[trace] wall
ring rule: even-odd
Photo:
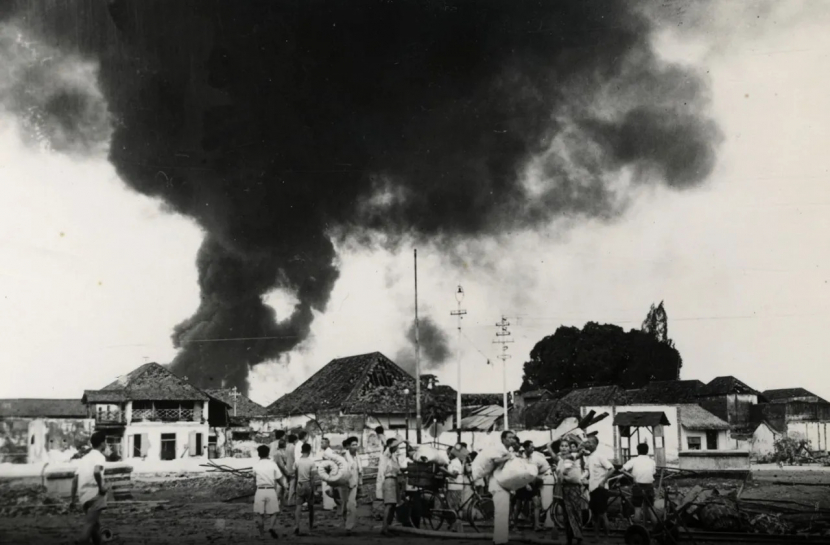
[[[82,418],[53,419],[49,418],[6,418],[0,424],[0,462],[31,463],[53,462],[68,460],[81,447],[87,445],[94,426],[94,420]]]
[[[681,435],[680,450],[689,450],[688,442],[688,438],[693,437],[699,437],[701,440],[701,450],[708,450],[706,437],[707,435],[707,430],[689,430],[681,426]],[[733,450],[739,448],[734,441],[731,440],[728,430],[718,430],[718,450]]]
[[[682,470],[705,471],[742,470],[748,470],[750,467],[749,452],[743,451],[729,450],[731,451],[681,451],[679,454],[679,466]]]
[[[772,430],[770,427],[763,423],[758,426],[753,435],[749,450],[752,456],[757,458],[758,457],[770,455],[774,453],[774,444],[780,435]]]
[[[751,421],[751,407],[757,404],[757,395],[749,394],[731,394],[726,397],[728,419],[726,419],[731,426],[738,427],[745,427],[749,425]]]
[[[209,429],[207,423],[193,422],[159,423],[155,422],[136,422],[125,427],[123,450],[124,460],[128,460],[133,457],[133,436],[137,434],[146,434],[149,442],[146,452],[146,460],[160,460],[161,448],[161,434],[176,433],[176,458],[182,458],[183,456],[192,457],[189,449],[190,435],[191,430],[204,434],[202,440],[202,457],[207,460]]]
[[[792,421],[788,423],[788,436],[800,439],[806,439],[810,441],[810,449],[815,450],[826,451],[830,449],[830,440],[828,439],[830,431],[830,421],[818,422]]]

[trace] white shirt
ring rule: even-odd
[[[263,486],[270,487],[274,487],[279,479],[283,476],[277,464],[270,459],[261,459],[253,465],[253,470],[255,477],[257,487]]]
[[[96,498],[99,494],[99,488],[94,476],[96,466],[102,466],[102,484],[103,482],[103,466],[106,461],[104,454],[97,449],[93,449],[82,458],[76,472],[78,479],[78,495],[81,505]]]
[[[609,460],[599,453],[595,451],[586,460],[587,469],[589,476],[589,491],[592,491],[599,487],[605,487],[604,483],[601,484],[602,479],[606,476],[607,472],[614,469],[614,467]]]
[[[538,470],[538,476],[541,477],[549,473],[551,469],[551,467],[545,456],[541,452],[535,451],[531,454],[529,460],[535,464]]]
[[[623,465],[623,470],[629,473],[633,476],[636,483],[643,484],[653,484],[654,480],[654,474],[656,470],[656,463],[647,455],[639,455],[636,457],[631,459]]]
[[[455,458],[450,463],[448,467],[448,472],[457,474],[455,477],[448,480],[448,490],[452,490],[459,491],[463,490],[463,481],[464,477],[463,472],[463,465],[459,459]]]
[[[346,460],[346,464],[350,474],[349,483],[349,488],[356,488],[360,483],[360,478],[362,474],[362,470],[357,455],[353,456],[347,449],[342,457]]]
[[[302,456],[302,446],[306,443],[298,440],[295,445],[294,450],[294,456],[295,462],[301,458]]]
[[[322,451],[322,459],[327,460],[331,459],[332,455],[335,452],[329,447]]]

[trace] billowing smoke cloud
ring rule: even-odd
[[[96,83],[97,64],[41,44],[15,24],[0,22],[0,63],[3,67],[3,75],[0,79],[0,107],[19,120],[23,138],[29,143],[48,151],[55,151],[75,156],[86,156],[106,153],[112,131],[106,102]]]
[[[307,335],[315,313],[324,311],[338,274],[333,238],[384,239],[392,246],[404,236],[427,239],[451,251],[458,240],[534,227],[564,216],[613,218],[624,209],[630,186],[661,183],[680,190],[701,184],[713,167],[719,132],[707,115],[706,82],[689,69],[665,65],[649,47],[650,22],[627,1],[577,2],[330,1],[276,2],[113,0],[107,6],[97,0],[19,2],[17,15],[62,51],[77,52],[100,61],[100,83],[117,123],[109,157],[123,179],[138,192],[162,198],[171,210],[194,218],[206,231],[198,262],[202,301],[195,315],[177,327],[173,337],[182,350],[172,366],[207,387],[228,381],[245,390],[249,367],[292,349]],[[292,316],[275,316],[260,298],[275,287],[295,291],[298,303]],[[210,339],[256,339],[248,341],[201,342]]]
[[[422,372],[438,370],[451,354],[449,344],[449,340],[445,332],[429,317],[419,318],[418,329],[418,337],[420,349],[421,365]],[[415,353],[416,329],[414,319],[407,331],[406,336],[410,346],[398,352],[395,362],[414,376],[416,368]]]

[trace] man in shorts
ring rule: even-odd
[[[295,455],[297,449],[295,449],[298,439],[296,435],[291,434],[287,436],[286,461],[286,466],[288,473],[286,476],[289,482],[289,487],[286,496],[285,504],[288,506],[293,506],[295,502],[295,485],[296,481],[295,476],[296,471],[295,464],[297,459]]]
[[[305,442],[301,447],[301,455],[295,464],[295,487],[296,493],[295,522],[296,526],[294,534],[298,536],[301,535],[300,528],[300,522],[303,504],[307,502],[309,515],[309,531],[313,530],[314,526],[314,497],[316,466],[315,460],[311,456],[312,446]]]
[[[648,444],[642,443],[637,446],[638,456],[629,460],[622,468],[624,474],[630,477],[635,481],[632,490],[632,502],[635,508],[635,519],[644,523],[643,512],[644,504],[648,515],[648,519],[651,523],[653,515],[652,508],[655,498],[654,479],[654,475],[656,471],[656,463],[648,456],[649,450]]]
[[[103,466],[106,460],[107,451],[106,434],[100,430],[92,435],[90,441],[92,448],[81,460],[73,479],[70,505],[73,509],[78,498],[85,514],[83,530],[77,544],[85,544],[91,541],[96,545],[102,543],[100,519],[101,514],[107,507],[107,492],[109,488],[105,486]]]
[[[278,486],[286,487],[287,483],[277,464],[270,457],[270,448],[265,445],[260,445],[257,450],[260,459],[253,466],[257,489],[254,498],[254,505],[255,521],[260,537],[264,537],[266,526],[271,536],[276,539],[279,537],[275,528],[276,516],[279,511]]]

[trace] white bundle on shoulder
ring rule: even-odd
[[[346,460],[341,456],[334,454],[329,454],[325,460],[317,462],[317,472],[321,479],[330,485],[337,486],[347,484],[351,476],[348,467]]]
[[[515,457],[508,461],[501,467],[496,469],[493,475],[499,485],[506,490],[511,491],[517,490],[533,482],[538,477],[538,468],[535,463],[525,458]]]
[[[416,449],[412,459],[417,462],[434,463],[443,466],[449,466],[449,458],[447,452],[435,448],[430,445],[419,445]]]

